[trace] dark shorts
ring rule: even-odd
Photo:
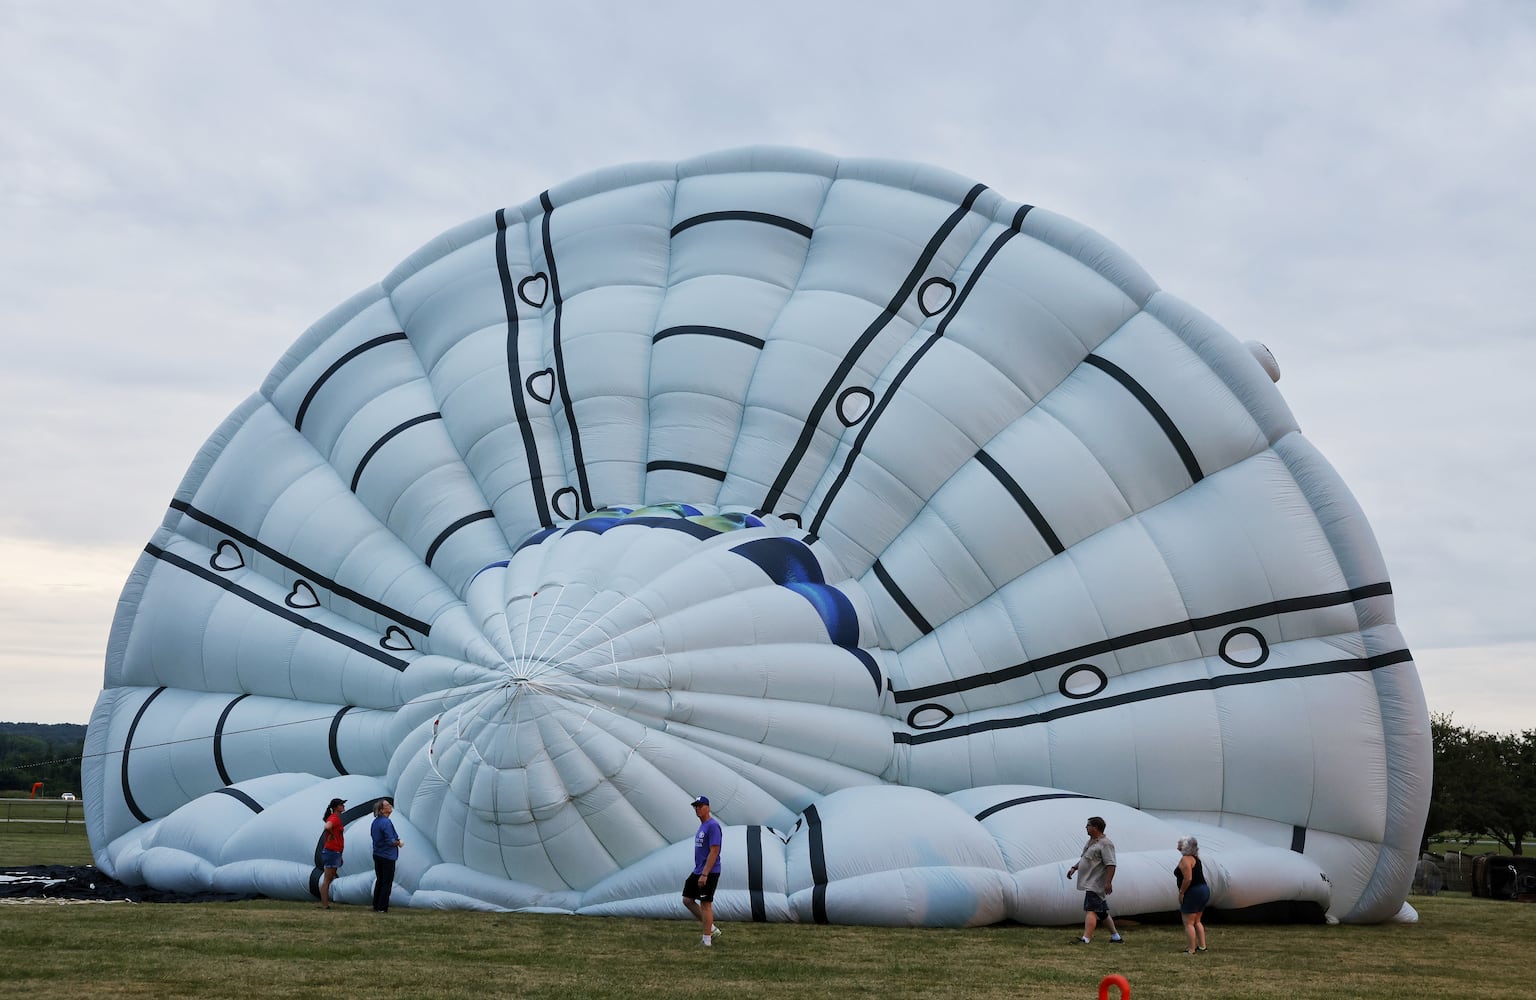
[[[1107,901],[1103,896],[1096,892],[1089,890],[1085,892],[1083,907],[1084,912],[1093,912],[1102,919],[1108,916],[1108,908]]]
[[[683,898],[705,902],[712,902],[720,876],[720,872],[712,872],[707,877],[703,885],[699,884],[699,874],[691,873],[685,880],[682,890]]]
[[[1210,889],[1208,883],[1188,888],[1180,902],[1180,912],[1184,914],[1194,914],[1201,913],[1209,903],[1210,895]]]
[[[321,867],[339,869],[343,863],[343,856],[341,852],[325,850],[321,850]]]

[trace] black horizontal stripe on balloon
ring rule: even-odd
[[[1153,418],[1171,443],[1193,481],[1198,483],[1203,477],[1203,473],[1192,450],[1175,423],[1153,396],[1136,380],[1121,368],[1101,356],[1089,354],[1084,361],[1108,374],[1128,390]]]
[[[441,412],[432,412],[414,417],[402,422],[383,434],[364,454],[354,472],[349,488],[355,494],[364,471],[370,462],[380,450],[394,438],[410,428],[436,420],[442,420]]]
[[[288,569],[307,582],[318,585],[358,606],[416,631],[423,635],[430,635],[430,625],[342,585],[220,519],[181,500],[171,500],[170,507],[188,517],[224,534]]]
[[[947,238],[970,211],[980,194],[987,189],[979,183],[970,190],[960,206],[950,215],[930,239],[904,281],[881,312],[862,333],[842,359],[815,402],[803,425],[798,437],[761,506],[764,511],[773,511],[807,451],[821,421],[843,383],[864,352],[894,318],[916,287]]]
[[[807,532],[812,539],[819,536],[821,526],[832,504],[844,486],[874,427],[904,383],[929,350],[944,336],[950,323],[961,309],[989,265],[1009,240],[1016,236],[1025,214],[1022,208],[1011,226],[997,237],[984,254],[938,325],[906,362],[886,387],[874,408],[862,422],[837,477],[823,498]]]
[[[742,332],[720,327],[700,325],[681,325],[660,330],[653,335],[653,344],[676,336],[704,336],[741,343],[759,349],[766,345],[763,339]]]
[[[814,234],[810,226],[785,217],[767,213],[742,210],[732,210],[705,213],[686,219],[672,227],[670,234],[674,238],[680,233],[696,226],[708,223],[726,221],[743,221],[764,224],[788,230],[810,239]]]
[[[1042,801],[1066,799],[1093,799],[1097,797],[1079,793],[1061,792],[1055,792],[1021,797],[1012,799],[995,804],[983,810],[973,818],[979,822],[997,813],[1010,808]]]
[[[1349,673],[1364,673],[1412,660],[1411,654],[1406,648],[1362,659],[1350,658],[1265,671],[1252,671],[1201,678],[1079,702],[1030,715],[984,721],[961,726],[952,730],[911,733],[898,732],[893,734],[894,743],[914,745],[966,737],[986,732],[1025,727],[1092,712],[1185,694],[1281,680]]]
[[[892,693],[897,704],[922,701],[1001,683],[1092,657],[1138,645],[1269,616],[1333,607],[1392,594],[1390,583],[1382,582],[1348,590],[1274,601],[1158,626],[1087,644],[997,670]]]
[[[714,480],[723,482],[727,476],[726,471],[692,463],[669,460],[655,460],[647,463],[646,468],[647,473],[662,471],[676,471],[694,474]]]
[[[454,533],[473,523],[494,518],[494,513],[489,510],[483,510],[461,517],[444,529],[430,545],[424,559],[425,564],[430,567],[438,551]]]
[[[405,332],[396,332],[376,337],[352,349],[328,367],[310,388],[303,399],[294,419],[295,430],[302,430],[302,425],[308,409],[321,388],[345,365],[360,355],[374,348],[393,342],[407,340]]]
[[[539,196],[544,212],[542,224],[542,238],[549,283],[549,290],[554,310],[552,339],[555,372],[570,438],[582,507],[587,512],[594,510],[584,459],[579,428],[574,411],[574,404],[569,390],[563,352],[563,303],[551,235],[551,222],[554,209],[549,193],[545,191]]]
[[[407,669],[409,662],[393,656],[362,641],[315,622],[244,588],[189,560],[150,543],[144,551],[161,561],[190,573],[261,609],[286,621],[336,642],[398,671]]]
[[[520,329],[515,285],[511,277],[506,242],[505,210],[497,210],[496,259],[508,329],[506,349],[510,392],[516,421],[520,430],[530,475],[529,484],[540,524],[545,527],[553,526],[548,499],[545,495],[541,462],[533,429],[528,418],[519,354]]]

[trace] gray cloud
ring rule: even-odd
[[[1421,666],[1436,682],[1462,667],[1481,679],[1502,662],[1532,666],[1531,587],[1522,571],[1536,560],[1525,500],[1535,491],[1536,420],[1525,375],[1536,368],[1536,325],[1524,300],[1536,251],[1536,197],[1525,178],[1536,151],[1536,7],[1521,3],[1245,4],[778,3],[767,9],[687,2],[640,5],[414,4],[83,3],[0,7],[0,328],[6,362],[0,369],[0,563],[20,539],[119,552],[125,574],[198,446],[307,326],[444,229],[598,166],[761,142],[933,162],[1089,224],[1122,245],[1167,289],[1201,308],[1242,338],[1267,342],[1286,369],[1282,387],[1307,435],[1339,469],[1372,519],[1391,570],[1409,642],[1442,651]],[[40,719],[82,719],[99,685],[100,660],[73,647],[69,681],[31,687],[13,710]],[[6,623],[21,645],[47,644],[65,625],[31,631],[26,616]],[[100,604],[79,603],[73,634],[105,634]],[[5,660],[7,690],[21,691],[26,666]],[[1497,643],[1505,654],[1473,660],[1465,651]],[[66,591],[50,591],[48,609],[70,607]]]

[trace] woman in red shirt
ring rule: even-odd
[[[324,870],[319,887],[319,891],[322,908],[329,909],[331,905],[329,889],[343,863],[344,835],[344,825],[342,817],[346,801],[339,798],[333,798],[327,808],[324,817],[324,839],[321,852],[321,863]]]

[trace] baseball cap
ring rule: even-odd
[[[339,798],[333,798],[330,802],[327,808],[330,809],[340,805],[344,806],[346,804],[346,800]]]
[[[691,806],[697,807],[700,806],[709,806],[709,800],[706,796],[700,795],[691,802]]]

